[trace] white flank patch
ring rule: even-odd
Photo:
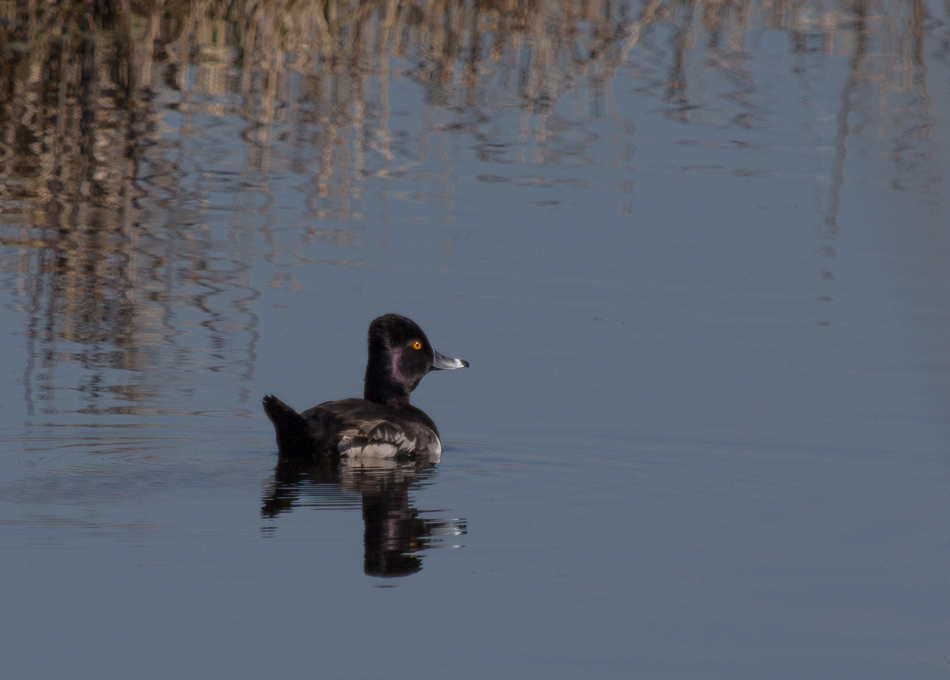
[[[390,442],[373,442],[362,444],[357,444],[350,441],[341,441],[338,447],[341,456],[358,457],[390,458],[396,456],[399,452],[399,447]]]

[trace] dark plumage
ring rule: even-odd
[[[441,441],[435,424],[424,412],[409,403],[409,395],[430,370],[463,368],[469,365],[467,361],[445,357],[433,349],[420,327],[408,318],[391,313],[374,319],[369,328],[368,359],[364,383],[364,397],[322,403],[300,414],[272,395],[263,397],[263,407],[275,428],[279,451],[286,455],[337,455],[351,457],[386,457],[422,455],[437,458],[441,453]]]

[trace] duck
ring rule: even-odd
[[[453,370],[469,367],[469,361],[446,356],[434,350],[422,329],[412,319],[396,314],[386,314],[373,320],[368,328],[368,357],[364,381],[363,398],[351,398],[325,402],[299,413],[273,395],[264,396],[262,402],[264,411],[274,425],[279,455],[294,456],[306,455],[336,457],[347,459],[441,458],[442,444],[437,427],[427,414],[410,403],[409,396],[424,376],[434,370]]]

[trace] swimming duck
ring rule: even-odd
[[[470,366],[466,360],[447,357],[434,350],[420,327],[410,319],[396,314],[387,314],[372,320],[368,333],[368,359],[364,382],[364,398],[352,398],[322,403],[299,414],[273,395],[263,397],[263,408],[274,425],[280,454],[315,454],[348,457],[390,458],[404,456],[425,456],[436,458],[441,455],[442,445],[437,428],[429,416],[409,403],[409,396],[426,374],[433,370],[451,370]]]

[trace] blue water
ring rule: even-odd
[[[431,74],[424,62],[394,54],[389,77],[369,76],[362,115],[347,107],[329,112],[306,62],[292,62],[280,77],[278,114],[266,118],[266,77],[242,94],[242,64],[230,51],[224,92],[213,87],[218,60],[197,55],[190,80],[157,57],[151,102],[159,126],[146,135],[130,203],[53,211],[42,192],[19,201],[4,192],[0,247],[3,450],[0,468],[0,676],[12,678],[530,678],[945,677],[950,662],[948,361],[947,192],[950,98],[946,12],[930,2],[922,66],[908,62],[898,9],[871,24],[867,55],[855,69],[856,30],[846,12],[830,30],[805,11],[803,33],[773,27],[759,5],[741,36],[695,24],[684,36],[676,12],[615,44],[603,59],[558,80],[547,105],[525,94],[542,39],[528,32],[522,57],[484,63],[472,101]],[[426,376],[412,399],[437,422],[446,448],[440,464],[369,470],[281,469],[260,397],[272,392],[297,409],[361,393],[367,323],[386,311],[416,319],[438,351],[470,360],[471,369]]]

